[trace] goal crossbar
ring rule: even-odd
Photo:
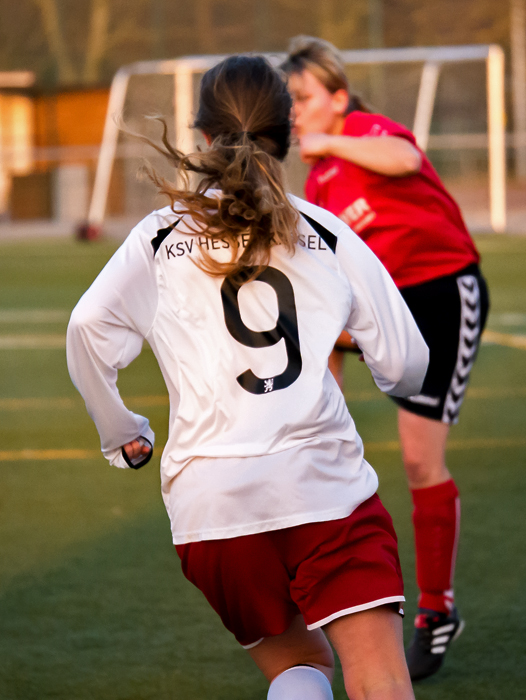
[[[490,44],[441,47],[418,47],[383,49],[345,50],[340,52],[345,65],[370,65],[412,63],[423,63],[413,125],[413,130],[418,144],[423,150],[427,148],[437,86],[441,68],[443,64],[484,61],[486,65],[490,218],[492,229],[502,233],[506,227],[506,177],[504,73],[504,53],[500,45]],[[119,128],[116,118],[123,112],[130,77],[159,74],[173,75],[175,83],[174,112],[176,146],[182,151],[189,152],[195,148],[194,136],[190,123],[194,108],[193,75],[204,72],[224,59],[225,55],[200,55],[167,60],[138,62],[121,67],[113,77],[88,217],[88,225],[102,226],[105,214],[111,175],[117,147]],[[263,54],[275,65],[279,65],[286,57],[284,53]]]

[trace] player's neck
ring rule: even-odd
[[[330,135],[341,135],[343,132],[345,124],[345,116],[336,116],[330,131]]]

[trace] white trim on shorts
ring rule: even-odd
[[[261,643],[265,638],[266,637],[263,637],[258,640],[257,641],[247,645],[241,645],[243,649],[248,650],[249,650],[255,647]]]
[[[405,602],[405,596],[391,596],[341,610],[317,622],[307,625],[307,630],[312,630],[320,627],[340,617],[350,614],[381,606],[387,604],[397,602]],[[247,645],[241,645],[244,650],[249,650],[260,644],[265,638],[264,636],[257,641]]]
[[[398,602],[405,602],[405,596],[390,596],[363,604],[344,609],[334,613],[323,619],[314,623],[306,625],[308,630],[312,630],[321,627],[338,618],[354,613],[391,603]]]

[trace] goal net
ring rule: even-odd
[[[504,231],[506,227],[506,160],[504,82],[504,53],[497,45],[469,45],[461,46],[355,50],[341,52],[353,91],[361,95],[374,109],[409,127],[462,207],[471,228]],[[162,175],[173,179],[174,174],[164,160],[146,145],[138,142],[119,130],[119,121],[123,121],[127,129],[160,140],[160,125],[147,117],[162,116],[168,124],[170,138],[184,153],[205,145],[202,136],[191,128],[197,105],[200,78],[204,72],[221,60],[224,56],[193,56],[173,60],[141,62],[122,67],[114,77],[95,177],[88,217],[88,231],[99,230],[108,215],[137,220],[156,207],[164,205],[148,180],[137,176],[145,157]],[[291,191],[301,196],[306,172],[294,147],[286,163],[288,184]],[[277,65],[284,59],[284,55],[272,54],[267,57]]]

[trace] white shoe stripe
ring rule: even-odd
[[[442,634],[449,633],[453,631],[455,627],[455,623],[451,623],[435,629],[432,633],[434,637],[435,636],[442,635]]]
[[[434,647],[431,649],[431,653],[434,654],[441,654],[445,653],[446,649],[446,646],[441,646],[439,647]]]
[[[451,641],[453,642],[456,641],[464,629],[465,625],[465,623],[462,619],[460,622],[460,624]]]
[[[432,641],[432,645],[439,645],[446,644],[448,643],[450,639],[450,635],[445,634],[439,637],[438,637]]]

